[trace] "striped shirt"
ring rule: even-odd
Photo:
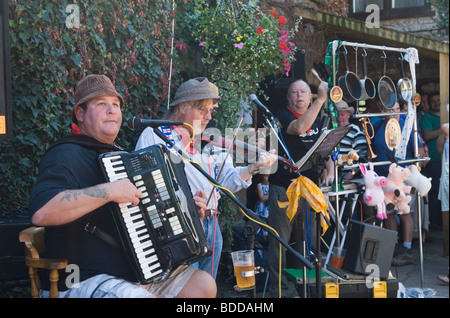
[[[366,138],[364,132],[362,132],[358,126],[354,124],[347,125],[352,128],[347,135],[341,140],[340,145],[340,155],[346,155],[353,149],[356,151],[360,158],[366,158],[368,147]]]

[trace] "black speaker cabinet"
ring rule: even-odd
[[[388,277],[397,238],[397,232],[385,229],[375,226],[351,220],[348,227],[344,245],[344,249],[346,249],[346,254],[343,263],[343,268],[359,274],[376,276],[374,270],[378,270],[380,278],[385,279]],[[373,264],[378,266],[373,266],[367,267]]]
[[[12,125],[11,102],[11,83],[10,60],[9,30],[8,13],[8,0],[0,0],[0,141],[10,139],[12,134]]]

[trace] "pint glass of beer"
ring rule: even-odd
[[[245,250],[241,251],[237,251],[231,253],[238,288],[241,290],[251,289],[255,287],[255,274],[254,251],[252,250]]]

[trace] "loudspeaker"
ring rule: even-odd
[[[295,81],[301,79],[306,81],[306,51],[303,49],[301,49],[296,52],[295,57],[295,61],[291,65],[291,70],[289,73],[289,77],[283,76],[276,82],[275,88],[283,90],[286,92],[290,84]],[[284,98],[287,96],[284,94]]]
[[[375,276],[374,266],[367,267],[375,263],[379,272],[379,278],[385,279],[388,278],[396,242],[397,238],[397,232],[352,220],[349,223],[345,240],[344,247],[346,254],[343,263],[343,268],[359,274]]]
[[[293,63],[291,71],[294,79],[295,80],[301,79],[306,80],[306,51],[303,49],[301,49],[296,52],[295,59],[297,60]]]
[[[9,31],[8,10],[8,0],[1,0],[0,3],[0,141],[10,139],[12,135],[12,125],[11,102],[11,82],[10,59]]]
[[[296,52],[295,59],[291,66],[291,70],[288,77],[283,74],[279,79],[272,76],[267,77],[260,85],[265,94],[269,99],[266,105],[274,115],[277,111],[286,107],[287,103],[287,94],[289,86],[295,81],[301,79],[306,81],[306,52],[303,48]],[[258,122],[265,122],[265,120],[262,112],[258,112]]]

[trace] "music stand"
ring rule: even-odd
[[[311,148],[296,164],[298,168],[296,172],[304,171],[312,168],[320,174],[324,167],[328,156],[329,156],[341,141],[348,133],[351,129],[351,127],[339,127],[334,129],[324,131],[316,142]],[[316,294],[319,299],[321,296],[321,267],[320,244],[320,232],[321,228],[320,223],[320,214],[316,212],[317,250],[318,258],[316,262]],[[305,278],[303,284],[305,291]]]
[[[312,168],[316,169],[324,165],[326,159],[333,151],[341,141],[348,133],[351,129],[351,127],[340,127],[330,130],[325,130],[316,142],[304,156],[295,164],[298,168],[296,172],[304,171]]]

